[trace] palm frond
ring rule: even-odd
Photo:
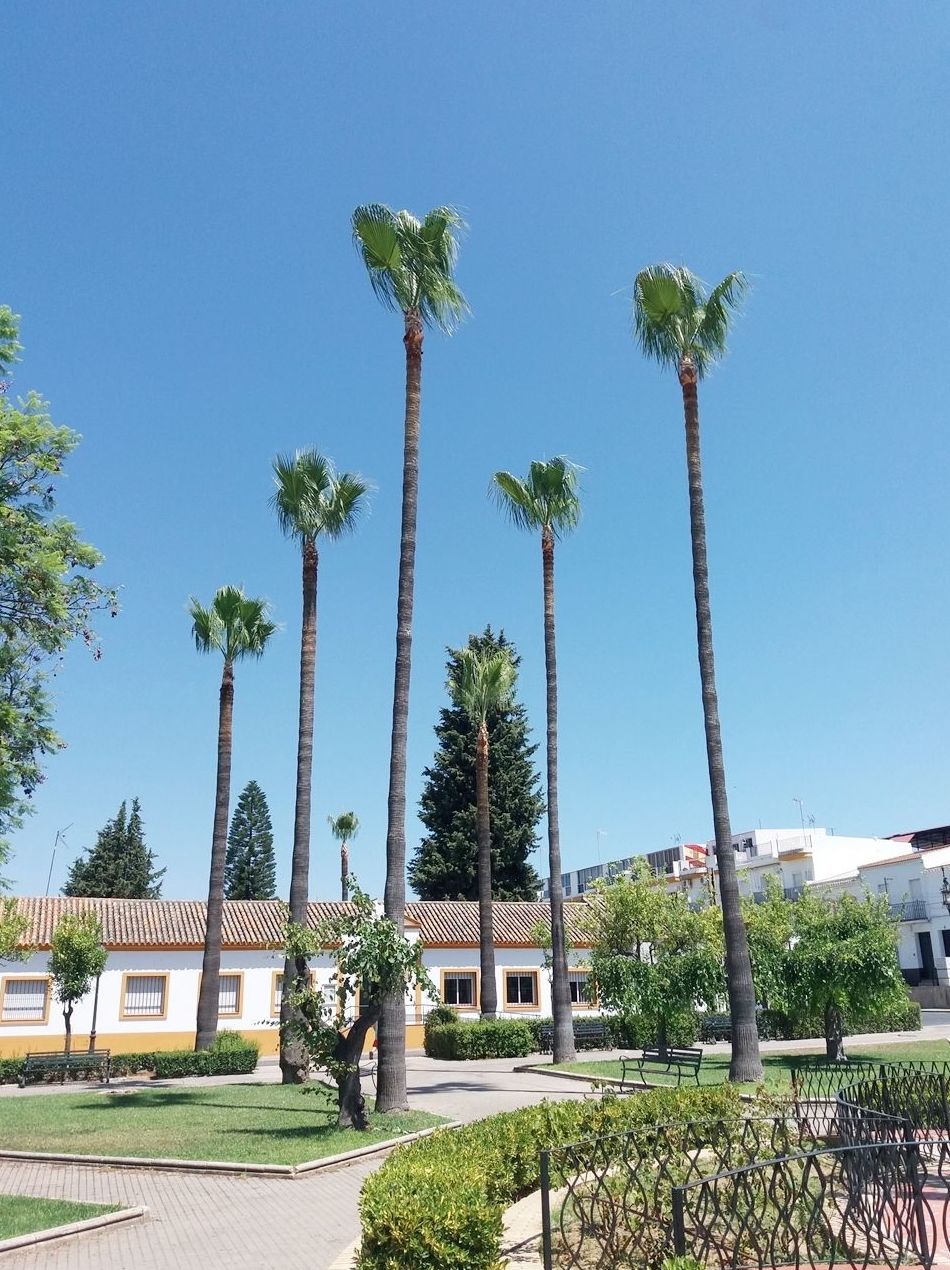
[[[269,500],[282,532],[289,537],[313,541],[322,533],[333,539],[353,530],[367,507],[370,483],[354,472],[337,475],[332,461],[312,449],[297,452],[295,456],[277,456],[273,465],[276,490]]]
[[[374,292],[384,306],[395,311],[405,311],[412,301],[410,282],[403,260],[395,213],[383,204],[359,205],[352,214],[351,223],[354,242],[360,252]]]
[[[452,651],[456,660],[456,672],[449,677],[447,686],[454,703],[465,712],[469,719],[479,726],[485,724],[489,711],[505,709],[511,701],[518,672],[508,649],[503,649],[482,653],[470,647]]]
[[[534,461],[530,464],[528,477],[523,481],[507,472],[497,472],[493,479],[492,490],[495,500],[519,528],[534,530],[550,528],[558,538],[575,528],[580,520],[579,476],[582,469],[564,456],[556,456],[549,460]]]
[[[704,283],[686,267],[659,263],[641,271],[635,280],[633,310],[635,335],[644,355],[664,365],[676,366],[685,357],[692,358],[700,378],[724,354],[731,315],[736,311],[748,284],[741,272],[732,272],[708,294]]]
[[[204,653],[223,650],[221,625],[213,606],[205,609],[196,597],[189,597],[189,615],[192,620],[192,633],[198,653]]]
[[[241,588],[226,586],[217,591],[211,605],[205,608],[193,596],[189,605],[194,641],[199,652],[219,651],[229,661],[235,661],[248,656],[261,657],[268,641],[278,628],[269,616],[269,606],[264,599],[247,597]]]
[[[498,471],[493,476],[490,488],[490,495],[495,503],[508,517],[516,527],[530,531],[543,527],[543,521],[540,519],[530,491],[525,483],[508,471]]]
[[[339,842],[350,841],[356,837],[359,831],[360,823],[356,813],[347,810],[336,817],[328,816],[327,820],[334,838]]]
[[[706,366],[722,359],[726,351],[728,334],[732,317],[739,312],[743,298],[748,290],[748,282],[742,271],[733,271],[726,276],[710,293],[703,306],[696,334],[696,346],[701,348]]]

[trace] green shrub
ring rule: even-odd
[[[154,1057],[154,1071],[156,1079],[171,1079],[184,1077],[241,1074],[250,1074],[256,1069],[259,1053],[258,1044],[246,1040],[236,1033],[219,1033],[210,1047],[203,1051],[182,1050],[158,1051]]]
[[[0,1058],[0,1084],[11,1083],[17,1083],[22,1072],[24,1062],[24,1058]]]
[[[362,1241],[358,1262],[359,1270],[497,1270],[504,1208],[540,1186],[539,1153],[544,1147],[651,1124],[707,1117],[728,1118],[739,1114],[740,1100],[730,1086],[701,1089],[662,1089],[630,1097],[545,1103],[502,1114],[453,1130],[443,1131],[396,1149],[380,1169],[365,1181],[360,1202]]]
[[[111,1058],[111,1074],[116,1077],[131,1076],[143,1072],[152,1073],[155,1068],[155,1052],[131,1052],[122,1054],[114,1054]]]
[[[846,1031],[850,1034],[920,1030],[922,1024],[920,1004],[909,997],[869,1016],[848,1018]]]
[[[491,1058],[522,1057],[532,1053],[534,1046],[532,1032],[527,1022],[520,1020],[498,1019],[482,1021],[436,1025],[427,1029],[425,1036],[425,1051],[427,1056],[438,1059],[456,1061]]]
[[[655,1023],[640,1015],[626,1014],[606,1017],[609,1044],[612,1048],[637,1049],[656,1046],[658,1038]],[[687,1047],[695,1045],[699,1035],[699,1025],[695,1014],[690,1012],[674,1016],[667,1021],[667,1044],[676,1047]]]
[[[426,1037],[431,1027],[454,1024],[459,1023],[459,1015],[457,1010],[450,1006],[440,1004],[432,1009],[425,1018],[424,1027],[424,1033]]]

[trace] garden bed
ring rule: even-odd
[[[102,1205],[36,1197],[0,1194],[0,1241],[34,1233],[114,1212],[119,1209],[119,1205]]]

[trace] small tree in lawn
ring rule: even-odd
[[[71,1021],[75,1002],[84,997],[89,991],[93,981],[102,973],[106,963],[107,953],[102,943],[102,930],[98,919],[94,913],[86,913],[82,915],[66,914],[59,922],[52,937],[49,970],[56,998],[62,1004],[65,1027],[65,1053],[69,1055],[71,1048]]]
[[[713,1008],[725,988],[722,930],[718,909],[691,910],[683,893],[668,891],[666,881],[655,876],[644,861],[636,861],[629,874],[597,881],[590,891],[586,925],[591,938],[591,977],[603,1009],[622,1014],[638,1014],[654,1026],[659,1050],[665,1057],[670,1023],[692,1011],[698,1003]]]
[[[288,959],[309,958],[321,953],[331,955],[335,963],[337,988],[335,1001],[329,1004],[319,989],[291,987],[291,1012],[281,1031],[303,1044],[314,1066],[327,1070],[338,1086],[338,1127],[367,1130],[368,1119],[359,1079],[359,1061],[368,1032],[378,1024],[385,996],[404,998],[407,988],[419,986],[434,996],[436,991],[422,964],[422,943],[406,941],[394,922],[377,911],[372,900],[353,882],[351,900],[355,910],[349,915],[333,918],[312,929],[289,922],[285,932]],[[359,1012],[354,1019],[352,1007],[359,992]]]

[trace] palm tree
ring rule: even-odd
[[[292,922],[306,926],[308,900],[317,614],[318,540],[321,535],[334,540],[353,530],[367,503],[368,482],[353,473],[337,474],[332,463],[314,450],[299,451],[292,457],[278,455],[273,464],[275,491],[270,501],[283,534],[300,542],[302,559],[302,613],[295,812],[289,907]],[[281,1039],[280,1064],[284,1083],[298,1083],[306,1079],[307,1065],[300,1047],[284,1037],[283,1027],[290,1018],[289,991],[292,977],[301,991],[307,987],[307,962],[300,957],[295,963],[285,961],[281,1013]]]
[[[512,698],[517,672],[509,650],[505,648],[483,654],[468,646],[454,652],[458,667],[449,679],[448,688],[454,704],[464,712],[477,731],[475,760],[476,812],[478,855],[477,867],[480,941],[480,1011],[483,1019],[494,1019],[497,1014],[497,992],[493,928],[491,835],[489,797],[489,744],[488,713],[507,708]]]
[[[732,1030],[731,1081],[757,1081],[762,1075],[756,1019],[755,997],[746,932],[742,919],[734,851],[732,845],[718,707],[708,578],[697,381],[724,355],[731,318],[748,286],[742,272],[732,272],[708,293],[702,282],[684,267],[660,263],[638,273],[634,288],[634,316],[636,336],[644,355],[676,370],[681,388],[685,420],[695,610],[707,754],[726,951],[726,963]]]
[[[328,816],[328,821],[333,837],[340,842],[341,876],[341,897],[344,902],[348,901],[349,895],[349,855],[348,844],[357,836],[359,829],[359,819],[353,811],[342,812],[338,817]]]
[[[557,681],[554,600],[554,548],[556,539],[573,530],[579,522],[581,507],[578,489],[579,468],[564,457],[556,457],[548,461],[532,461],[527,478],[523,480],[505,471],[496,472],[493,479],[493,491],[497,501],[517,527],[533,532],[540,531],[542,556],[545,658],[547,701],[547,812],[550,880],[553,1040],[554,1063],[574,1061],[575,1051],[564,923],[559,836],[557,736]]]
[[[196,1049],[206,1049],[213,1041],[218,1027],[220,958],[229,808],[234,688],[234,662],[249,657],[260,658],[277,627],[269,618],[267,602],[262,599],[247,597],[240,588],[227,586],[219,589],[209,607],[205,608],[192,596],[189,608],[194,640],[199,653],[219,652],[224,660],[220,690],[216,788],[205,939],[197,1013]]]
[[[379,203],[356,207],[352,217],[353,235],[376,295],[386,307],[403,314],[406,367],[401,528],[397,610],[396,647],[388,801],[384,911],[402,933],[404,929],[406,874],[405,811],[406,760],[417,512],[421,381],[424,328],[429,325],[449,333],[467,312],[467,303],[453,276],[462,222],[456,209],[446,206],[433,209],[421,221],[409,211],[394,211]],[[387,994],[383,1000],[378,1032],[379,1042],[376,1111],[403,1110],[407,1105],[405,1053],[405,1002],[396,994]]]

